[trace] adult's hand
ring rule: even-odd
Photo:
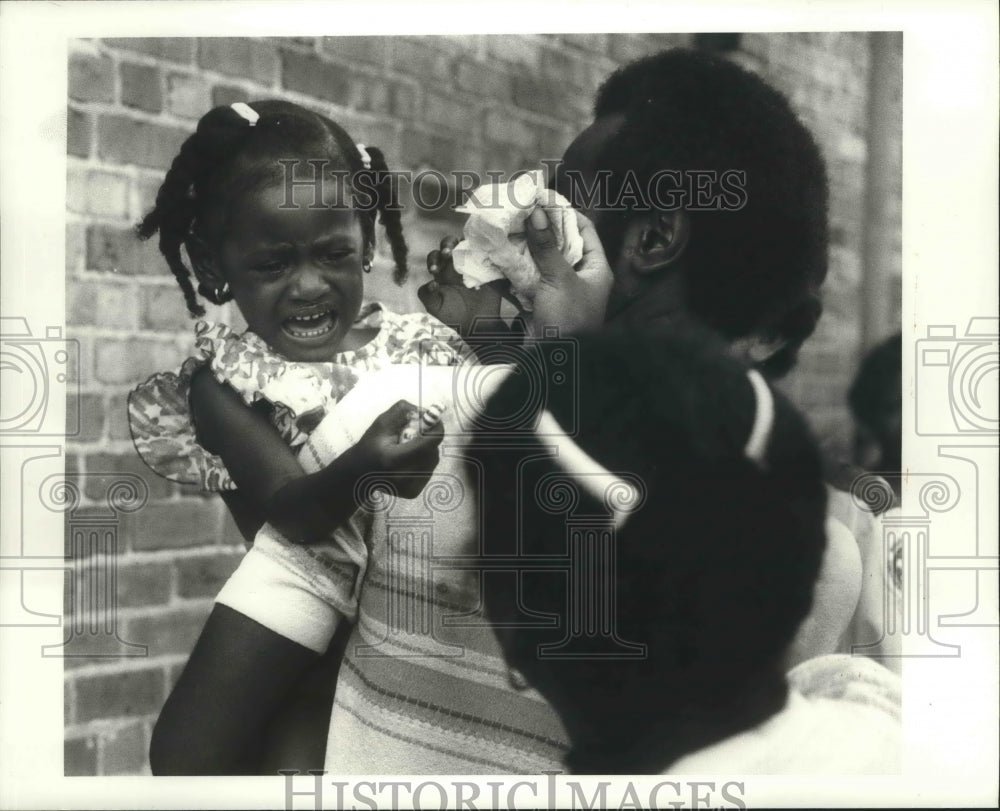
[[[482,285],[478,288],[466,287],[461,276],[454,268],[452,251],[459,240],[450,236],[442,239],[439,249],[429,252],[426,263],[433,280],[418,288],[417,293],[419,299],[427,312],[453,328],[463,337],[467,337],[473,332],[477,322],[494,324],[499,321],[502,298],[512,299],[509,282],[505,279]]]
[[[534,310],[530,325],[531,332],[536,337],[544,335],[545,328],[557,327],[563,335],[599,327],[603,323],[607,302],[613,279],[612,272],[593,223],[581,213],[576,212],[583,243],[583,257],[574,269],[559,251],[546,211],[539,205],[531,213],[526,223],[527,238],[529,249],[540,273],[539,287],[534,299]]]

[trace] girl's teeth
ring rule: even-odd
[[[332,317],[329,322],[314,329],[303,329],[297,325],[319,321],[327,318],[331,315],[328,311],[314,314],[303,316],[294,316],[290,318],[290,330],[293,335],[299,338],[308,338],[320,336],[331,331],[334,325]]]

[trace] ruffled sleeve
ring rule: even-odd
[[[157,474],[178,483],[196,485],[206,491],[220,491],[233,490],[235,486],[221,458],[205,450],[197,441],[189,405],[190,384],[192,376],[205,362],[204,358],[192,357],[187,360],[178,372],[167,372],[154,375],[130,393],[128,400],[128,414],[131,434],[136,451],[145,463]]]
[[[353,369],[341,363],[306,363],[290,361],[273,352],[260,337],[250,331],[238,334],[225,325],[200,321],[195,326],[195,353],[178,371],[156,374],[130,393],[128,405],[130,427],[135,447],[143,461],[159,475],[181,483],[197,485],[208,492],[237,489],[221,458],[205,450],[197,441],[189,400],[191,379],[196,371],[207,364],[216,380],[231,387],[249,407],[263,400],[270,405],[270,420],[293,450],[298,449],[332,403],[337,402],[358,380]]]

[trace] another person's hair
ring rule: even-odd
[[[849,406],[856,423],[870,433],[878,444],[881,456],[878,464],[886,468],[883,472],[898,472],[901,467],[901,409],[902,339],[898,332],[870,350],[864,357],[848,393]]]
[[[691,211],[692,236],[686,251],[686,287],[694,313],[731,340],[758,331],[788,340],[786,346],[760,368],[774,378],[793,367],[800,345],[811,334],[822,311],[818,291],[827,271],[827,177],[821,153],[809,131],[798,119],[785,96],[748,71],[720,57],[703,52],[678,49],[659,53],[628,64],[611,75],[599,90],[595,105],[596,118],[623,114],[625,125],[604,147],[598,164],[621,183],[630,170],[643,187],[660,169],[746,171],[746,205],[738,211]],[[631,211],[609,216],[601,232],[609,255],[617,255]]]
[[[748,727],[780,708],[787,694],[780,659],[810,607],[825,545],[825,493],[819,452],[803,419],[783,396],[773,391],[774,423],[760,464],[743,453],[759,406],[745,366],[725,354],[722,342],[704,332],[641,334],[610,326],[602,333],[579,338],[572,385],[549,386],[546,402],[538,402],[590,457],[612,473],[636,475],[645,487],[645,502],[617,532],[613,563],[598,558],[596,575],[614,582],[617,632],[622,641],[647,645],[646,659],[542,658],[539,646],[560,642],[573,622],[567,603],[567,581],[580,573],[540,571],[530,558],[567,556],[571,520],[558,508],[567,494],[553,489],[552,475],[567,480],[552,452],[553,441],[544,434],[528,439],[483,427],[475,436],[470,453],[491,483],[481,495],[484,562],[494,555],[519,556],[520,577],[486,576],[483,599],[492,621],[547,615],[558,618],[554,626],[522,627],[498,633],[510,663],[551,700],[571,729],[566,713],[601,731],[602,745],[573,749],[567,762],[574,772],[629,772],[661,768],[665,750],[674,759],[699,743],[699,718],[724,716],[723,724]],[[537,386],[538,367],[526,361],[488,402],[485,425],[498,425],[545,389]],[[607,514],[607,509],[580,485],[574,516]],[[600,635],[579,639],[575,652],[607,652],[608,640]]]
[[[204,314],[180,250],[193,235],[210,243],[224,231],[234,198],[283,179],[285,170],[279,160],[296,160],[301,164],[294,167],[296,179],[312,178],[313,168],[306,161],[320,161],[324,183],[331,183],[331,171],[348,180],[347,193],[363,184],[364,194],[355,196],[365,243],[374,247],[376,211],[388,234],[395,263],[394,279],[401,283],[407,272],[407,247],[403,237],[400,210],[383,153],[375,147],[367,147],[371,166],[366,168],[354,140],[336,122],[293,103],[277,100],[249,102],[249,107],[260,117],[252,127],[247,119],[230,106],[220,106],[209,111],[199,120],[196,131],[183,143],[158,192],[154,206],[137,227],[139,237],[146,240],[159,231],[159,247],[184,294],[191,315]],[[216,291],[199,284],[198,294],[216,304],[224,303]],[[362,174],[369,176],[359,184]]]

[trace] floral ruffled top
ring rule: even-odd
[[[157,474],[181,483],[198,485],[205,491],[235,490],[235,485],[221,458],[199,446],[189,406],[190,382],[195,371],[208,364],[217,380],[232,387],[249,406],[263,400],[272,406],[269,418],[293,450],[301,446],[329,408],[343,397],[358,381],[358,374],[396,364],[457,365],[470,356],[470,351],[458,334],[426,313],[397,315],[375,302],[363,308],[354,326],[379,329],[374,339],[355,351],[338,352],[329,362],[294,362],[274,352],[253,332],[236,333],[224,324],[199,321],[196,325],[195,355],[187,359],[178,371],[155,374],[128,395],[129,422],[134,444],[141,458]]]

